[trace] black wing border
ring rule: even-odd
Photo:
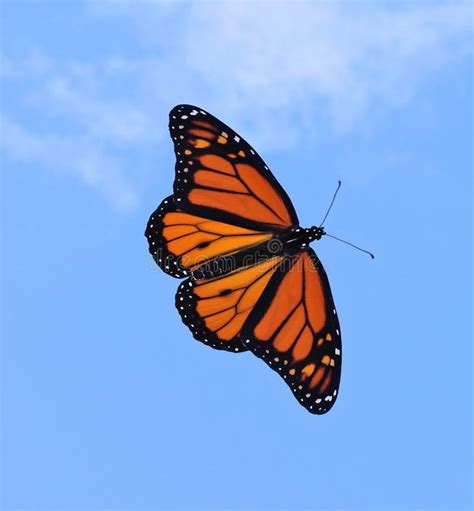
[[[164,227],[163,218],[166,213],[173,212],[182,212],[178,210],[174,200],[174,196],[170,195],[164,199],[151,215],[148,221],[145,233],[148,243],[149,251],[158,266],[166,273],[176,278],[183,278],[191,276],[191,272],[181,267],[179,263],[179,258],[175,256],[167,249],[166,242],[163,236],[163,231]]]

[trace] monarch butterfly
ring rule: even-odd
[[[325,414],[336,402],[341,372],[341,336],[339,323],[327,276],[319,259],[309,246],[310,242],[320,239],[325,233],[322,227],[301,228],[294,208],[288,196],[259,155],[242,137],[212,115],[198,107],[183,104],[172,108],[169,117],[169,128],[176,156],[176,173],[172,195],[164,199],[149,219],[145,233],[152,256],[161,269],[172,276],[186,279],[179,285],[176,296],[176,306],[182,319],[197,340],[216,349],[235,352],[250,351],[260,358],[284,379],[299,402],[312,414]]]

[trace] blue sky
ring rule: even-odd
[[[458,510],[471,508],[472,458],[471,323],[472,241],[472,6],[458,2],[268,3],[9,2],[2,4],[2,374],[2,509],[9,510],[345,510]],[[330,278],[343,334],[344,366],[337,406],[326,416],[312,416],[297,404],[282,381],[256,357],[216,352],[193,340],[174,308],[174,294],[178,281],[161,273],[151,262],[143,233],[148,216],[172,187],[174,160],[167,129],[167,112],[178,102],[197,104],[221,118],[254,144],[291,196],[304,227],[319,222],[340,178],[344,185],[326,225],[327,231],[360,244],[377,254],[374,261],[328,238],[314,244]]]

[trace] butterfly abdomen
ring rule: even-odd
[[[215,258],[209,261],[204,262],[199,268],[193,271],[193,279],[208,279],[213,278],[230,273],[239,269],[255,265],[262,261],[278,255],[282,255],[284,251],[284,244],[277,238],[271,238],[271,239],[258,245],[236,253]]]
[[[297,227],[288,230],[254,247],[232,254],[215,258],[209,261],[204,262],[200,267],[193,271],[193,278],[198,279],[206,279],[213,278],[230,273],[240,268],[253,266],[266,259],[273,257],[287,254],[290,255],[308,246],[312,241],[320,239],[324,232],[322,228],[317,227],[305,228]]]

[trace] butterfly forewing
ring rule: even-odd
[[[333,405],[336,399],[340,380],[342,348],[339,324],[327,278],[320,261],[310,248],[291,257],[290,262],[285,265],[285,272],[277,272],[254,309],[247,325],[245,345],[282,376],[293,392],[298,401],[312,413],[319,414],[326,413]]]
[[[179,105],[170,112],[170,133],[174,143],[177,161],[174,188],[174,195],[177,201],[191,210],[235,224],[246,226],[259,230],[281,231],[298,224],[296,213],[287,195],[263,161],[252,147],[239,135],[212,115],[197,107],[186,105]]]

